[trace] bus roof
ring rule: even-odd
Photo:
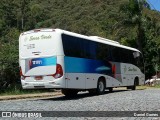
[[[93,41],[101,43],[106,44],[113,46],[122,48],[134,51],[140,52],[139,50],[134,48],[123,45],[122,46],[119,42],[115,41],[100,37],[96,36],[90,36],[82,35],[77,33],[71,32],[65,30],[59,29],[45,28],[41,28],[43,29],[38,29],[27,31],[22,33],[21,35],[28,34],[35,32],[41,31],[44,32],[57,32],[63,34],[64,32],[64,34],[77,37],[82,38]]]

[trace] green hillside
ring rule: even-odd
[[[145,59],[146,78],[150,77],[156,73],[156,70],[160,70],[160,12],[150,10],[149,6],[145,0],[126,0],[44,0],[1,0],[0,3],[0,67],[0,85],[5,81],[12,84],[16,83],[19,79],[18,51],[18,37],[21,32],[37,28],[59,28],[86,35],[90,35],[99,36],[118,41],[122,44],[137,48],[142,51]]]

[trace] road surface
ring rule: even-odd
[[[92,96],[90,95],[86,92],[79,93],[77,97],[71,98],[67,98],[63,96],[63,95],[50,98],[40,98],[30,99],[16,100],[0,101],[0,111],[52,111],[151,111],[149,112],[155,111],[159,111],[159,114],[160,112],[160,89],[147,89],[143,90],[134,90],[136,91],[128,90],[115,90],[111,93],[107,92],[103,95],[98,95]],[[106,120],[111,119],[119,119],[123,120],[134,119],[138,120],[139,119],[151,120],[152,119],[157,120],[160,118],[160,114],[158,116],[150,117],[149,118],[142,115],[141,117],[137,117],[133,115],[133,117],[132,118],[126,117],[128,116],[124,117],[118,118],[120,117],[114,118],[110,117],[108,118],[102,117],[100,118]],[[61,117],[59,118],[55,117],[55,119],[83,119],[87,120],[88,118],[89,120],[96,119],[100,119],[96,117],[89,117],[89,118],[84,116],[80,118],[72,117],[67,118]],[[48,119],[46,118],[40,118],[43,119]]]

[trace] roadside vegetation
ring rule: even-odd
[[[141,86],[137,86],[136,89],[139,90],[149,89],[160,88],[160,87],[159,83],[158,85],[152,86],[143,85]]]
[[[137,48],[141,51],[144,57],[146,74],[146,79],[147,79],[156,73],[156,70],[160,70],[160,12],[151,10],[149,4],[144,0],[79,0],[44,0],[1,0],[0,3],[0,68],[0,93],[15,94],[21,93],[25,90],[22,90],[16,85],[20,83],[19,69],[18,42],[18,38],[21,32],[33,29],[40,28],[59,28],[86,35],[90,35],[99,36],[114,40],[119,42],[125,45]]]
[[[45,90],[47,89],[43,90],[24,90],[22,89],[20,84],[17,84],[13,87],[8,87],[8,89],[3,90],[3,88],[0,92],[0,96],[10,95],[14,95],[29,94],[34,94],[43,93],[50,92],[54,92],[54,89],[52,89],[48,90],[50,89]]]
[[[153,87],[157,88],[160,88],[160,84],[158,84]]]

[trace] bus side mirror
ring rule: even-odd
[[[136,58],[140,56],[140,53],[138,52],[133,52],[134,59],[135,58]]]

